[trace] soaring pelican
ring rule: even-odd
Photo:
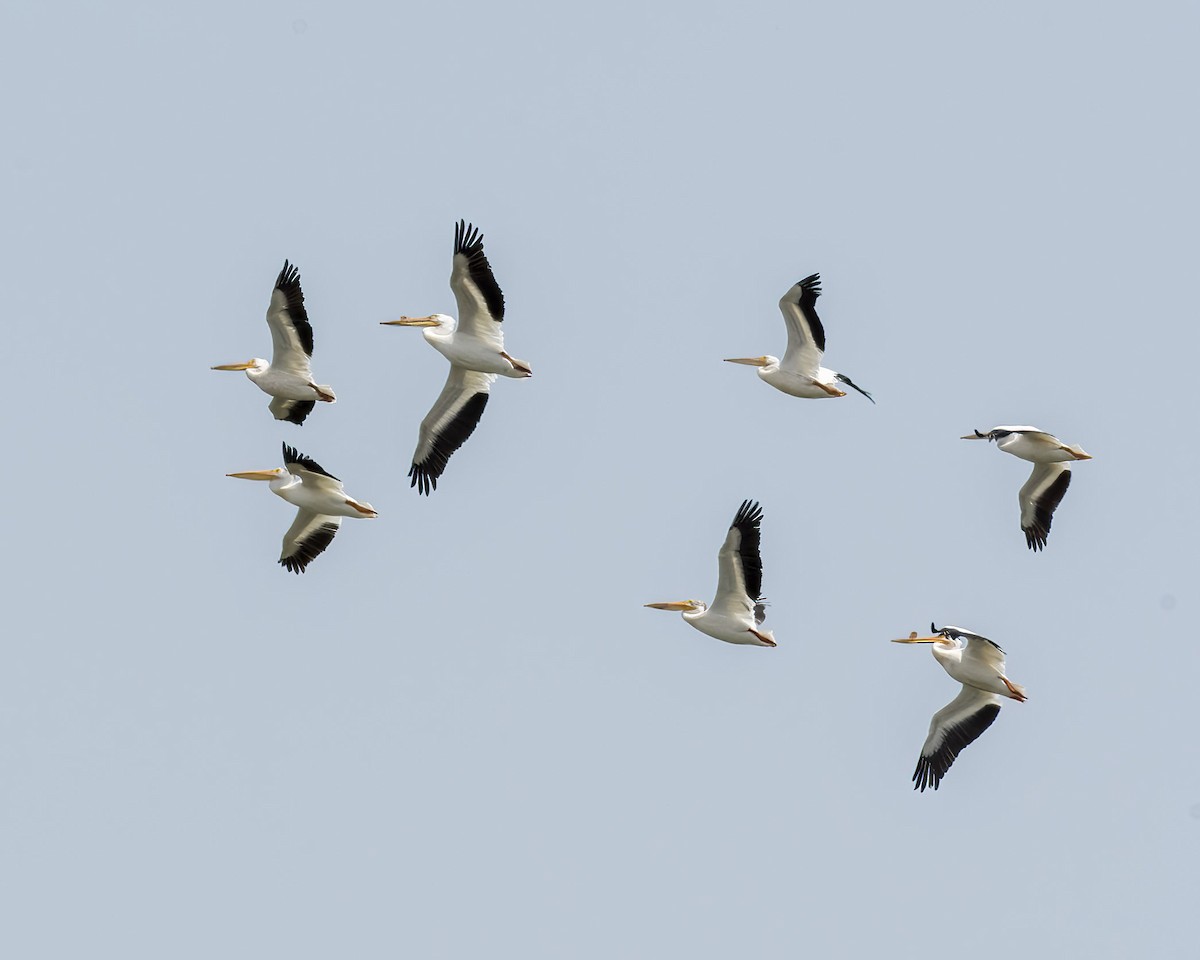
[[[504,299],[483,249],[483,235],[462,220],[456,225],[450,284],[458,306],[459,320],[443,314],[384,321],[383,325],[420,327],[427,342],[449,360],[451,367],[444,387],[420,426],[419,438],[409,473],[411,485],[427,496],[435,488],[452,454],[468,439],[477,426],[489,399],[489,390],[497,375],[523,379],[533,375],[528,364],[505,353],[503,333]]]
[[[977,430],[961,439],[995,441],[1000,450],[1035,464],[1029,478],[1019,491],[1020,521],[1029,549],[1037,551],[1045,548],[1054,512],[1065,495],[1071,481],[1070,469],[1062,462],[1093,459],[1080,446],[1068,446],[1055,437],[1032,426],[998,426],[983,434]]]
[[[855,384],[846,376],[821,365],[825,346],[825,333],[814,304],[821,293],[819,274],[812,274],[792,286],[778,303],[787,325],[788,344],[782,361],[770,355],[750,358],[730,358],[726,362],[757,366],[759,377],[783,393],[802,398],[844,397],[846,393],[835,385],[841,383],[859,392],[874,403],[873,396]]]
[[[930,629],[934,636],[920,637],[914,632],[907,638],[892,641],[898,643],[931,643],[934,657],[950,676],[962,684],[962,690],[953,700],[934,715],[913,776],[914,788],[923,791],[930,785],[935,791],[961,750],[976,740],[995,720],[1004,696],[1023,703],[1027,698],[1024,688],[1011,682],[1005,675],[1005,655],[1001,648],[986,637],[949,625],[939,629],[931,623]]]
[[[313,348],[313,332],[305,309],[298,269],[286,261],[277,278],[266,317],[273,343],[272,363],[258,357],[242,363],[213,366],[212,370],[245,371],[248,378],[272,398],[269,408],[275,418],[301,425],[318,401],[333,403],[336,399],[331,386],[315,384],[309,361]]]
[[[733,521],[718,555],[719,577],[716,595],[711,607],[698,600],[651,603],[644,605],[650,608],[682,612],[683,619],[698,630],[717,639],[740,645],[776,646],[772,631],[760,629],[765,617],[764,598],[761,593],[762,571],[760,549],[762,509],[757,502],[743,501]]]
[[[226,476],[251,480],[269,481],[271,492],[299,508],[296,518],[284,536],[280,564],[290,571],[299,574],[328,547],[339,529],[342,517],[375,518],[378,514],[370,504],[358,501],[345,493],[342,482],[309,458],[284,442],[283,447],[284,468],[231,473]]]

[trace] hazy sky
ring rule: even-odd
[[[1188,957],[1194,947],[1200,801],[1196,740],[1196,491],[1197,35],[1192,4],[598,4],[586,9],[495,4],[42,4],[12,0],[0,21],[0,72],[5,88],[2,202],[7,620],[0,673],[0,954],[15,958],[395,958]],[[446,363],[413,332],[377,325],[399,315],[455,310],[447,282],[455,220],[478,224],[507,302],[507,346],[536,376],[497,384],[483,422],[427,500],[407,486],[417,426],[445,379]],[[887,643],[936,619],[985,633],[1007,648],[1009,675],[1030,692],[957,760],[938,793],[913,794],[909,780],[931,715],[958,690],[926,651]],[[762,501],[764,578],[778,649],[727,646],[642,603],[713,595],[718,544],[742,498]],[[284,257],[299,265],[316,338],[315,373],[339,395],[300,428],[275,422],[246,378],[207,368],[270,353],[263,313]],[[281,439],[312,455],[382,516],[351,522],[302,578],[275,564],[292,508],[226,472],[278,466]],[[820,270],[829,364],[876,395],[823,402],[789,399],[721,358],[783,352],[778,298],[794,281]],[[957,436],[1000,423],[1033,423],[1087,449],[1043,555],[1025,549],[1015,497],[1029,465]]]

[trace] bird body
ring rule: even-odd
[[[471,225],[461,220],[456,226],[450,283],[460,312],[457,320],[443,313],[416,318],[402,317],[382,324],[421,328],[426,341],[448,360],[451,366],[443,389],[420,424],[418,442],[409,473],[410,485],[426,496],[436,488],[450,458],[475,431],[489,399],[491,386],[497,375],[520,379],[533,376],[528,364],[509,355],[504,348],[504,299],[483,250],[483,236]]]
[[[285,443],[283,447],[284,468],[231,473],[226,476],[242,479],[268,481],[271,492],[298,508],[296,519],[285,535],[279,563],[294,573],[303,573],[309,563],[325,550],[339,529],[342,517],[375,518],[378,514],[370,504],[356,500],[345,493],[342,482],[311,459]]]
[[[1001,451],[1035,464],[1029,478],[1019,491],[1020,525],[1026,537],[1028,549],[1036,551],[1045,549],[1054,512],[1062,500],[1071,482],[1071,472],[1065,462],[1092,459],[1080,446],[1065,444],[1055,436],[1031,426],[1001,425],[985,433],[977,430],[961,439],[993,441]]]
[[[913,776],[914,788],[923,791],[929,786],[936,790],[960,751],[974,741],[994,722],[1004,698],[1025,702],[1027,698],[1024,688],[1007,679],[1004,650],[987,638],[951,625],[938,629],[931,624],[931,637],[918,637],[915,632],[908,637],[893,642],[909,644],[930,642],[935,659],[952,678],[962,684],[962,690],[953,700],[934,715]]]
[[[744,501],[736,514],[718,555],[719,578],[716,594],[711,606],[697,600],[650,603],[646,607],[680,612],[687,623],[707,635],[732,644],[776,647],[773,632],[760,626],[765,618],[764,598],[761,594],[762,570],[760,551],[762,509],[756,502]]]
[[[211,369],[227,371],[244,371],[249,379],[264,392],[273,397],[268,407],[275,418],[301,425],[318,402],[335,402],[336,398],[331,386],[314,383],[310,360],[313,349],[313,334],[305,306],[298,270],[286,261],[277,278],[266,317],[273,341],[272,362],[256,357],[244,363],[217,365]]]
[[[726,362],[757,366],[760,378],[780,391],[792,396],[810,399],[841,397],[847,395],[838,385],[847,385],[874,402],[872,396],[852,382],[848,377],[822,365],[825,343],[825,332],[814,305],[821,292],[819,274],[813,274],[793,285],[778,303],[788,331],[788,345],[782,360],[770,355],[747,358],[730,358]]]

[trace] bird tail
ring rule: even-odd
[[[336,396],[331,386],[327,385],[316,385],[316,389],[319,399],[324,402],[336,402]]]
[[[1086,453],[1079,445],[1072,445],[1066,448],[1075,458],[1081,460],[1092,459],[1091,455]]]
[[[1026,690],[1023,686],[1013,683],[1010,681],[1006,681],[1009,691],[1008,696],[1022,703],[1028,699]]]

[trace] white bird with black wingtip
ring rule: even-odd
[[[849,386],[875,403],[871,394],[857,386],[845,375],[822,366],[825,343],[825,331],[815,308],[816,299],[821,295],[820,274],[812,274],[792,286],[778,303],[787,327],[788,341],[783,360],[767,355],[750,358],[729,358],[726,362],[756,366],[761,379],[782,392],[799,398],[825,398],[847,396],[838,384]]]
[[[1093,459],[1080,446],[1065,444],[1056,437],[1031,426],[1002,426],[983,433],[977,430],[961,439],[994,441],[1000,450],[1035,464],[1029,478],[1019,491],[1020,523],[1029,549],[1036,551],[1045,549],[1054,512],[1063,499],[1071,481],[1071,472],[1065,462]]]
[[[261,358],[253,358],[246,362],[213,366],[213,370],[244,371],[249,379],[272,398],[269,408],[275,418],[301,425],[318,402],[334,403],[336,399],[331,386],[315,384],[310,362],[314,344],[312,327],[307,315],[298,270],[286,260],[277,278],[266,317],[271,332],[273,348],[271,363]]]
[[[1024,702],[1027,698],[1024,688],[1011,682],[1005,674],[1005,655],[1003,650],[990,639],[952,625],[937,628],[931,623],[932,636],[920,637],[914,632],[909,637],[892,641],[907,644],[931,643],[934,657],[950,676],[962,684],[962,690],[953,700],[934,715],[913,776],[914,789],[923,791],[930,785],[935,791],[960,752],[979,737],[994,722],[1004,698]]]
[[[385,321],[381,324],[421,328],[426,341],[450,361],[451,367],[442,391],[420,425],[419,438],[409,475],[412,487],[426,495],[435,490],[450,458],[475,431],[487,404],[490,388],[497,375],[520,379],[533,376],[529,363],[514,358],[505,351],[502,323],[506,304],[483,249],[483,237],[475,227],[460,220],[456,226],[450,283],[459,310],[458,320],[443,314]]]
[[[370,504],[356,500],[345,493],[342,482],[309,458],[284,442],[283,455],[285,467],[226,474],[230,477],[268,482],[273,493],[299,508],[294,522],[284,535],[281,556],[278,562],[290,571],[299,574],[330,545],[340,526],[342,517],[366,519],[377,517],[377,512]]]
[[[762,509],[757,502],[744,501],[736,514],[718,555],[719,577],[716,594],[710,607],[700,600],[647,603],[645,607],[681,612],[684,620],[698,630],[712,637],[732,644],[776,647],[772,631],[761,628],[765,617],[765,599],[761,594],[762,570],[760,551]]]

